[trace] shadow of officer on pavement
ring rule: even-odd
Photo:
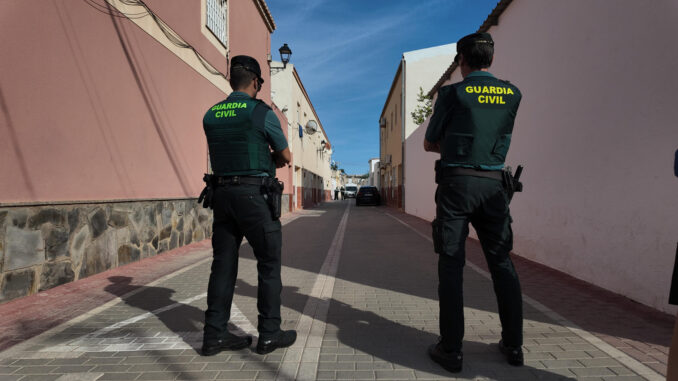
[[[330,330],[332,325],[337,328],[337,340],[344,345],[354,349],[357,355],[366,354],[373,356],[375,362],[382,361],[438,377],[453,375],[438,367],[426,354],[426,349],[431,342],[437,340],[437,335],[387,319],[373,312],[361,310],[335,299],[331,299],[327,317],[325,322]],[[485,377],[499,380],[506,379],[537,380],[563,380],[568,378],[561,375],[528,366],[516,368],[506,364],[502,356],[496,349],[496,345],[476,342],[465,342],[465,347],[468,354],[467,364],[462,372],[453,376],[460,378],[470,378]],[[282,292],[284,301],[304,299],[314,301],[321,305],[323,300],[300,293],[298,287],[284,286]],[[236,283],[236,294],[256,298],[257,288],[240,279]],[[287,307],[303,313],[304,305],[295,302],[293,307],[285,303]],[[392,369],[389,367],[382,370],[388,371]]]
[[[162,287],[138,285],[132,284],[133,278],[125,276],[112,276],[108,278],[111,283],[104,288],[104,290],[119,297],[134,291],[134,294],[123,299],[126,304],[133,307],[153,313],[169,330],[180,336],[188,332],[202,332],[204,313],[200,308],[181,303],[177,306],[165,311],[153,312],[157,310],[178,303],[171,298],[175,291],[169,288]],[[186,344],[196,345],[196,343],[191,342]]]

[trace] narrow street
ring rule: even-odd
[[[492,286],[477,242],[469,241],[465,281],[466,329],[463,373],[449,374],[427,358],[426,348],[437,340],[438,326],[437,284],[437,258],[433,251],[428,222],[385,207],[356,207],[353,200],[324,203],[318,208],[291,213],[283,217],[283,329],[298,329],[299,338],[293,346],[262,357],[250,349],[207,357],[199,356],[211,254],[210,241],[203,241],[37,294],[0,305],[0,336],[4,345],[0,354],[0,380],[163,380],[242,379],[312,380],[357,379],[442,379],[545,380],[568,379],[607,380],[662,380],[672,323],[649,309],[633,306],[629,301],[573,281],[558,273],[517,258],[516,263],[524,289],[526,366],[517,368],[506,365],[496,346],[501,333]],[[256,335],[256,262],[247,243],[242,246],[237,287],[232,310],[232,329]]]

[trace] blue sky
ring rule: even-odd
[[[476,31],[499,0],[496,0],[368,0],[267,0],[268,5],[276,23],[276,29],[271,37],[273,58],[279,60],[278,48],[287,42],[293,52],[291,61],[296,67],[334,149],[333,159],[350,174],[362,174],[368,172],[368,159],[379,156],[379,140],[378,119],[403,52],[456,42],[460,37]]]

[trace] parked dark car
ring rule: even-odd
[[[380,205],[381,200],[380,195],[377,188],[373,186],[362,186],[358,191],[356,198],[356,206],[365,205]]]

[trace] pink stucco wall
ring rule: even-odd
[[[267,59],[270,48],[270,33],[263,18],[256,5],[256,0],[228,1],[229,20],[228,18],[229,57],[245,54],[256,58],[260,65],[265,82],[260,93],[259,97],[269,104],[271,100],[270,93],[270,66]],[[202,34],[200,22],[201,14],[200,0],[150,0],[145,2],[166,22],[188,42],[192,45],[213,65],[221,71],[226,73],[226,61]]]
[[[263,100],[268,104],[271,104],[271,92],[270,65],[267,60],[267,55],[269,54],[271,46],[270,35],[265,23],[258,10],[254,0],[229,1],[229,11],[231,15],[229,18],[230,50],[230,57],[238,55],[248,55],[256,58],[260,65],[262,72],[262,76],[265,81],[258,97]],[[278,47],[273,47],[276,54]]]
[[[81,1],[36,1],[8,0],[0,2],[0,45],[5,53],[0,56],[0,203],[24,202],[156,198],[195,197],[202,187],[201,177],[207,168],[207,149],[201,122],[205,109],[227,96],[223,92],[153,38],[126,18],[112,18]],[[252,1],[231,2],[231,30],[232,54],[253,54],[263,65],[262,70],[268,85],[263,89],[264,99],[270,102],[270,81],[266,64],[270,35]],[[150,0],[148,4],[171,26],[221,70],[225,70],[225,64],[211,44],[200,35],[200,3]]]
[[[613,2],[514,0],[502,16],[498,25],[490,29],[495,41],[495,62],[491,71],[501,78],[510,80],[523,91],[523,98],[507,163],[527,165],[523,177],[525,192],[516,196],[512,205],[516,253],[661,310],[675,312],[667,303],[670,280],[678,237],[678,211],[675,206],[678,193],[678,180],[673,174],[674,154],[678,146],[678,108],[674,106],[678,77],[670,72],[678,63],[678,25],[678,5],[674,2],[653,2],[652,6],[631,0]]]
[[[219,52],[210,41],[205,38],[201,30],[201,0],[186,1],[184,0],[147,0],[143,1],[154,11],[154,13],[166,23],[171,26],[173,30],[192,46],[216,68],[223,73],[226,73],[226,59]],[[253,1],[249,1],[246,3],[253,3]]]

